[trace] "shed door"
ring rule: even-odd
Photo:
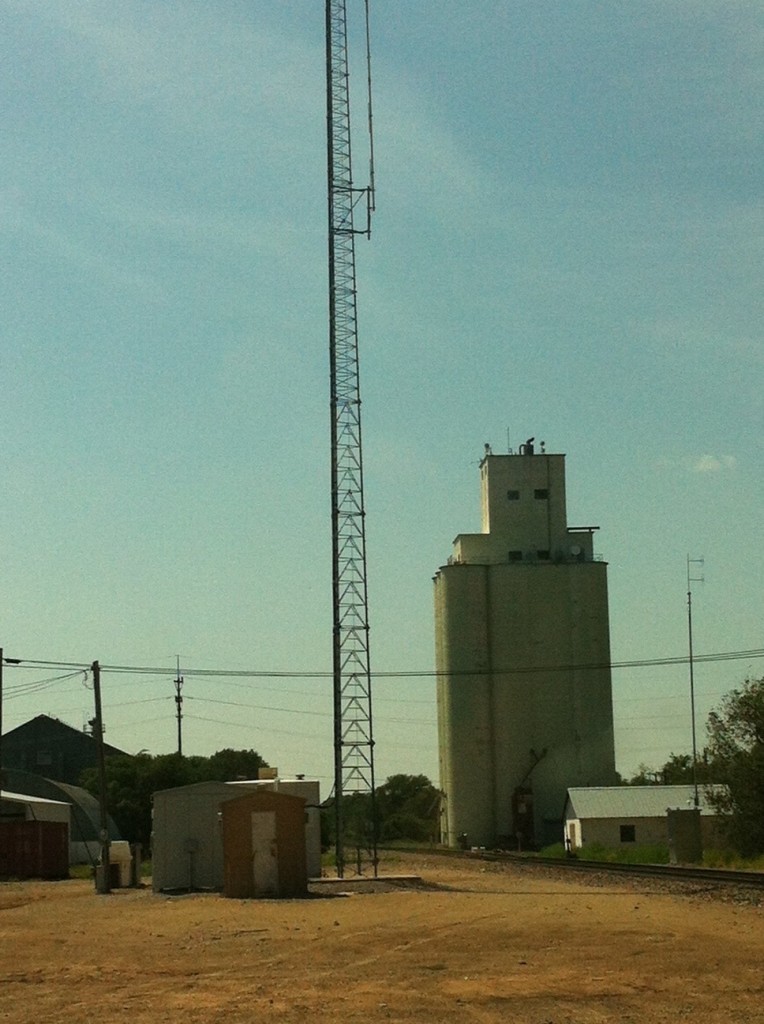
[[[252,812],[251,818],[252,832],[252,865],[255,896],[278,896],[278,852],[276,838],[276,814],[272,811]]]

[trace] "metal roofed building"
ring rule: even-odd
[[[0,793],[0,820],[53,821],[63,823],[69,828],[71,805],[67,802],[3,790]]]
[[[62,802],[71,807],[69,820],[70,864],[95,864],[100,852],[100,813],[98,799],[83,788],[43,777],[36,774],[14,769],[6,769],[3,774],[5,784],[15,792],[37,797],[50,802]],[[120,841],[122,837],[113,819],[108,817],[110,841]]]
[[[626,845],[667,844],[667,815],[669,811],[691,811],[694,807],[694,787],[690,785],[649,786],[575,787],[568,789],[564,813],[564,836],[571,849],[579,849],[583,846],[595,843],[614,848]],[[698,790],[701,831],[704,842],[711,845],[719,840],[720,817],[708,798],[709,791],[721,791],[723,786],[700,786]]]
[[[70,809],[70,803],[9,791],[3,789],[0,793],[0,877],[57,879],[68,877]]]

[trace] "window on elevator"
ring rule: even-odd
[[[549,490],[545,488],[538,488],[534,490],[534,498],[540,500],[547,500],[549,497]]]

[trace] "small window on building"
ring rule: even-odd
[[[540,500],[547,500],[549,496],[549,490],[545,488],[538,488],[534,490],[534,498]]]
[[[507,491],[507,500],[514,501],[519,500],[520,496],[520,491],[511,489]]]
[[[550,550],[537,550],[537,558],[540,560],[550,560]]]
[[[52,765],[52,755],[50,751],[46,750],[38,750],[36,760],[38,766],[48,766]]]
[[[620,841],[623,843],[634,843],[636,840],[635,829],[635,825],[631,824],[620,825]]]
[[[510,562],[522,561],[522,550],[510,550],[509,553],[508,558]]]

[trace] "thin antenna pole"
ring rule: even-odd
[[[694,805],[696,809],[700,805],[697,772],[697,748],[695,702],[692,612],[692,595],[691,582],[703,582],[703,577],[691,577],[691,565],[703,565],[703,558],[691,559],[688,553],[687,558],[687,603],[688,625],[688,652],[690,696],[692,731],[692,782],[694,793]]]
[[[370,237],[371,225],[371,215],[376,208],[374,149],[372,98],[371,57],[370,34],[369,0],[365,0],[366,63],[367,71],[367,101],[369,148],[369,172],[368,205],[369,215],[367,223],[367,237]]]
[[[175,697],[177,725],[177,753],[182,756],[182,706],[183,700],[182,693],[182,689],[184,681],[180,674],[179,659],[179,655],[176,656],[177,666],[175,684]]]

